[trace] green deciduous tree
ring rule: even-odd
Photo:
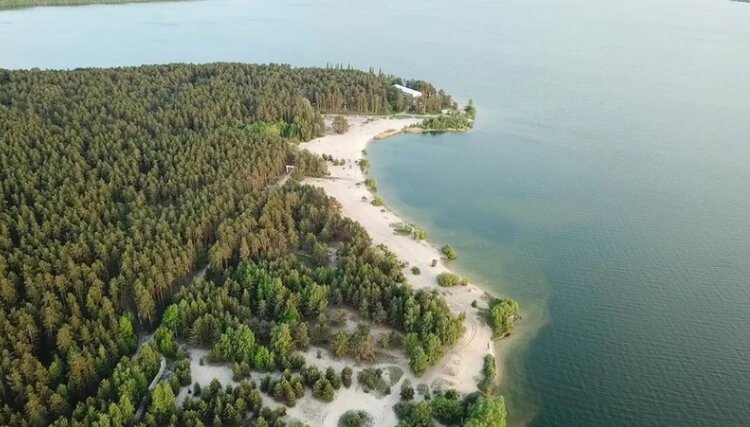
[[[149,411],[154,417],[157,422],[162,424],[168,422],[169,418],[174,414],[176,409],[175,406],[176,405],[175,396],[171,388],[168,383],[159,383],[154,387],[152,394],[152,401]]]

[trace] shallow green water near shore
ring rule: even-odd
[[[520,300],[525,318],[511,341],[499,346],[508,353],[503,385],[512,422],[544,426],[619,425],[743,425],[750,419],[750,327],[750,119],[750,7],[743,3],[704,0],[616,1],[411,1],[307,0],[273,3],[254,0],[203,1],[0,11],[0,67],[71,67],[219,61],[286,62],[298,65],[348,64],[428,79],[464,100],[472,97],[480,110],[476,130],[465,134],[405,135],[372,145],[369,152],[382,197],[409,220],[423,225],[437,242],[453,244],[461,255],[455,267],[494,291]]]

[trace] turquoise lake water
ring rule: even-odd
[[[432,136],[406,135],[372,145],[369,152],[382,195],[398,212],[427,228],[435,242],[452,244],[461,254],[455,267],[493,292],[520,300],[524,318],[511,340],[498,348],[506,354],[502,390],[508,400],[511,423],[544,426],[720,426],[747,425],[750,415],[750,4],[718,0],[596,1],[528,0],[458,1],[436,0],[322,0],[268,1],[212,0],[191,2],[0,10],[0,68],[63,68],[173,62],[248,61],[304,65],[347,64],[431,80],[463,101],[473,98],[479,111],[476,129],[466,134]]]

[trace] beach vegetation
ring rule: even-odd
[[[373,361],[375,357],[375,341],[370,332],[370,328],[365,324],[358,324],[354,332],[350,336],[343,330],[336,333],[333,338],[332,343],[332,351],[337,358],[344,358],[350,356],[359,361]]]
[[[421,273],[421,271],[419,267],[415,266],[414,265],[411,269],[412,274],[416,275],[420,275]]]
[[[332,351],[335,356],[339,358],[343,358],[349,355],[349,337],[345,331],[339,331],[334,335],[332,345]]]
[[[496,339],[502,338],[510,334],[518,317],[518,313],[519,307],[517,302],[511,299],[505,299],[495,298],[490,302],[488,314],[488,319],[493,331],[493,337]]]
[[[451,426],[454,425],[461,425],[462,418],[464,417],[464,403],[459,398],[458,394],[454,390],[449,390],[444,393],[437,393],[430,401],[430,405],[432,416],[443,425]]]
[[[343,326],[346,324],[348,317],[347,311],[341,308],[337,308],[332,313],[330,318],[331,324],[338,327]]]
[[[412,237],[416,240],[426,240],[428,236],[427,231],[418,227],[414,226],[412,232]]]
[[[429,401],[424,401],[416,403],[401,401],[394,406],[394,410],[400,422],[397,426],[400,427],[412,426],[417,427],[429,427],[434,426],[434,423],[432,415],[432,408]]]
[[[457,254],[456,252],[450,245],[446,244],[441,247],[441,252],[447,260],[453,260],[457,259]]]
[[[376,192],[377,190],[378,184],[376,179],[374,178],[369,178],[365,179],[364,183],[367,189],[372,192]]]
[[[494,391],[495,385],[497,378],[497,373],[496,360],[492,354],[486,354],[483,360],[483,367],[481,372],[482,378],[478,385],[479,390],[486,393],[490,394]]]
[[[301,375],[294,375],[286,369],[278,379],[269,379],[264,387],[267,391],[275,400],[284,404],[289,407],[293,407],[296,405],[296,401],[305,395],[305,387]]]
[[[385,204],[384,200],[381,197],[375,196],[371,202],[372,205],[377,207],[384,206]]]
[[[359,160],[358,164],[362,172],[366,174],[367,173],[368,173],[370,166],[370,161],[367,159],[363,159]]]
[[[426,399],[420,402],[413,402],[403,399],[393,407],[399,420],[398,426],[422,426],[426,427],[433,426],[436,421],[443,425],[453,426],[488,427],[506,427],[506,411],[503,398],[491,396],[483,393],[474,393],[462,398],[453,390],[449,390],[443,393],[437,393],[430,399]]]
[[[395,233],[401,235],[410,235],[413,239],[418,240],[426,240],[428,236],[427,232],[415,225],[403,222],[395,225],[394,230]]]
[[[395,331],[387,331],[382,333],[378,340],[378,344],[384,349],[388,349],[394,347],[399,347],[403,346],[403,336]]]
[[[312,392],[313,396],[317,398],[326,402],[331,402],[334,398],[335,390],[329,380],[325,378],[321,378],[314,383]]]
[[[438,275],[437,278],[438,285],[442,287],[452,287],[460,285],[464,286],[468,285],[468,279],[451,272],[443,272]]]
[[[400,396],[402,400],[409,401],[413,400],[415,395],[415,391],[413,387],[404,383],[402,386],[400,393]]]
[[[371,368],[365,368],[358,373],[357,378],[359,383],[363,388],[365,392],[376,391],[386,394],[386,390],[389,386],[382,377],[383,372],[381,369]]]
[[[347,132],[349,128],[349,124],[346,118],[342,115],[338,115],[334,117],[332,123],[332,127],[335,133],[339,134],[343,134]]]
[[[371,425],[372,421],[370,416],[367,412],[359,410],[360,411],[348,411],[341,416],[339,420],[338,427],[363,427]]]
[[[342,383],[344,387],[349,388],[350,388],[352,382],[353,370],[349,367],[347,366],[342,369],[341,376]]]
[[[492,396],[481,394],[466,404],[467,409],[463,425],[465,427],[506,427],[506,418],[507,414],[504,399],[500,396]]]
[[[329,366],[326,369],[325,373],[325,377],[331,384],[335,390],[339,390],[342,385],[342,380],[340,374],[333,368]]]

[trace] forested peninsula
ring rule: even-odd
[[[443,389],[417,399],[413,387],[390,391],[380,370],[310,366],[309,350],[319,348],[353,364],[372,362],[380,348],[402,348],[415,376],[427,371],[464,333],[464,314],[452,313],[437,291],[415,290],[407,284],[403,264],[387,247],[374,245],[363,227],[341,215],[339,204],[320,189],[299,183],[305,177],[325,177],[328,165],[321,157],[300,149],[298,143],[324,134],[322,113],[349,114],[435,113],[456,107],[451,97],[426,82],[401,80],[385,74],[340,68],[293,68],[283,65],[212,64],[202,65],[170,65],[60,71],[0,71],[0,403],[0,426],[304,425],[287,417],[285,410],[307,394],[326,403],[356,382],[375,393],[402,393],[396,412],[404,426],[454,425],[503,426],[505,410],[502,399],[482,392],[466,395]],[[206,349],[200,364],[228,364],[234,373],[230,383],[211,382],[210,387],[193,386],[188,347]],[[415,101],[391,86],[397,81],[424,94]],[[350,412],[341,422],[365,426],[367,415]],[[342,328],[347,318],[359,319],[351,329]]]

